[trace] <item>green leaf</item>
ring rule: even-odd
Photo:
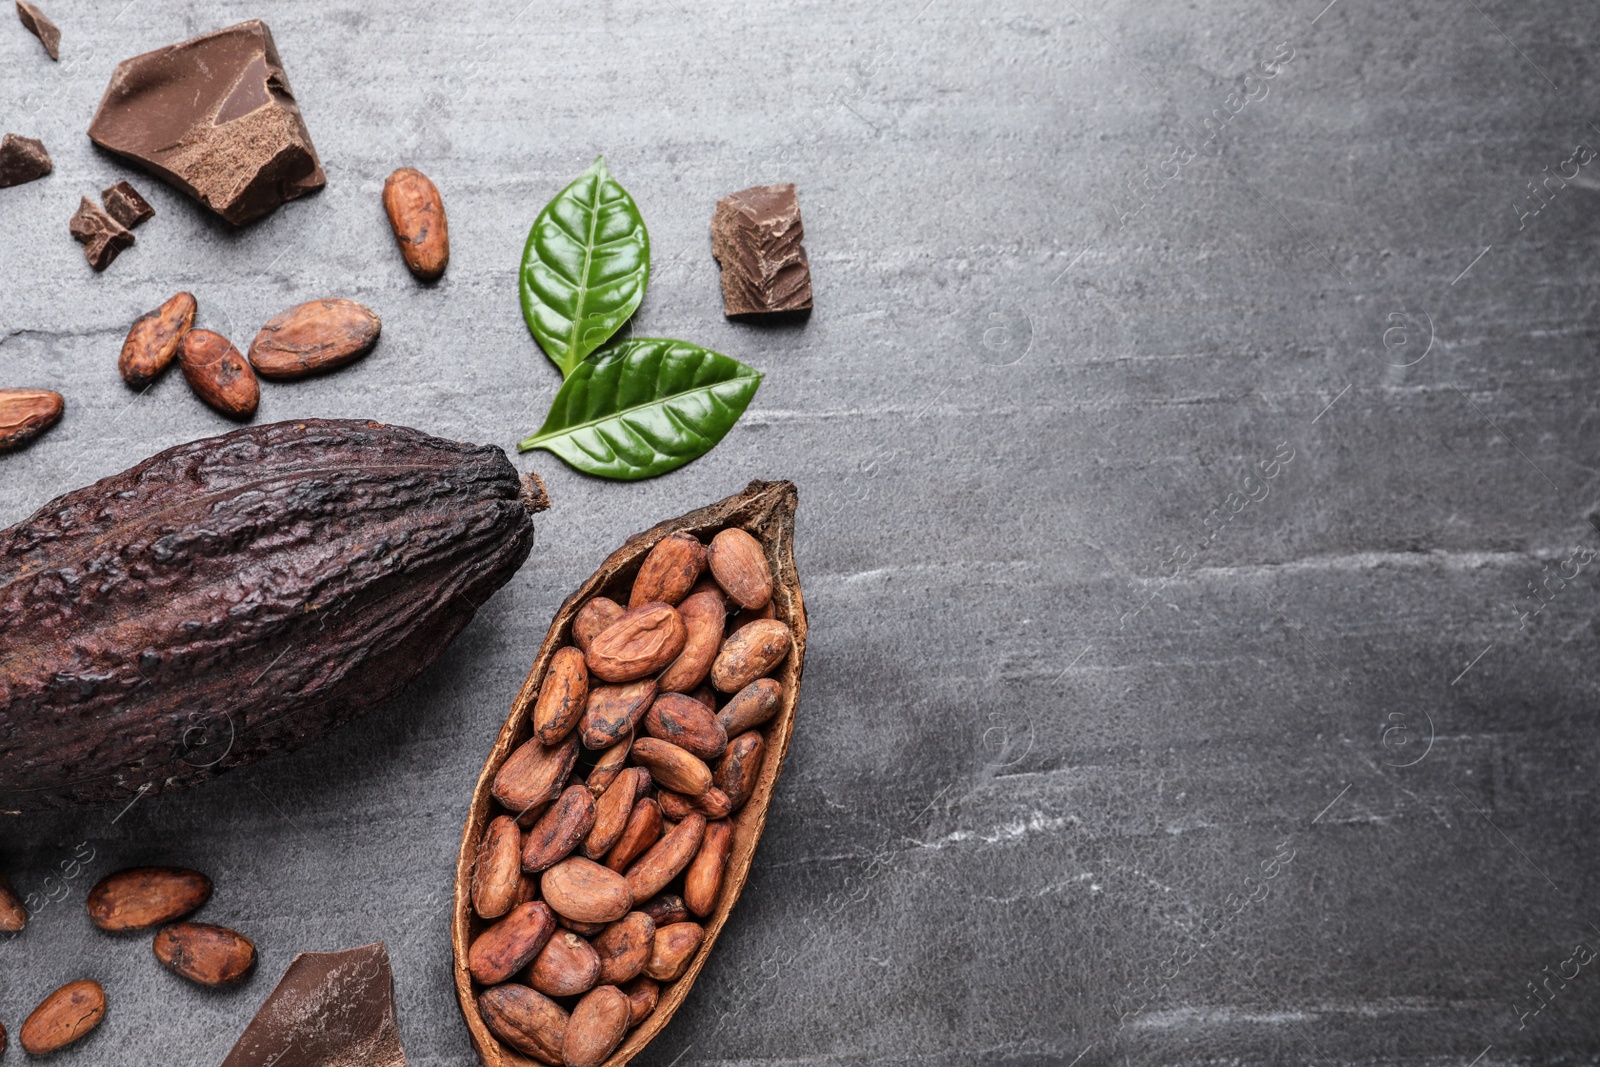
[[[649,237],[633,198],[610,176],[602,157],[544,207],[530,230],[519,274],[522,310],[530,331],[566,377],[618,330],[638,306],[646,288],[649,270]]]
[[[627,339],[583,362],[563,384],[540,431],[520,443],[518,450],[545,449],[584,473],[620,480],[636,480],[656,476],[693,460],[717,444],[740,417],[759,386],[763,374],[737,361],[687,342],[663,339]]]

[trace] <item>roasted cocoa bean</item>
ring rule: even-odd
[[[628,603],[630,609],[657,602],[677,606],[695,584],[706,565],[706,548],[691,534],[679,532],[661,539],[646,556],[634,581]]]
[[[420,280],[430,283],[442,276],[448,264],[450,251],[447,218],[438,189],[428,177],[414,168],[405,167],[395,170],[386,180],[382,195],[383,204],[407,268]]]
[[[686,634],[684,649],[657,679],[662,692],[690,692],[704,682],[723,641],[726,613],[722,596],[715,593],[694,593],[677,606],[685,624]]]
[[[555,745],[567,736],[583,716],[589,696],[588,673],[582,650],[570,645],[557,651],[552,658],[539,693],[534,712],[534,737],[546,745]]]
[[[506,980],[527,966],[542,949],[555,931],[555,920],[550,908],[543,902],[533,901],[517,906],[505,917],[479,934],[468,948],[468,967],[474,979],[483,985],[494,985]]]
[[[602,750],[601,754],[586,777],[585,783],[593,794],[599,798],[624,769],[631,748],[632,734],[631,729],[615,744]]]
[[[99,1025],[108,1009],[104,989],[94,980],[77,980],[56,989],[39,1004],[23,1023],[19,1035],[20,1044],[29,1055],[39,1056],[61,1049],[81,1039]]]
[[[633,911],[609,926],[594,940],[593,945],[601,964],[598,981],[602,984],[620,985],[641,973],[651,954],[655,928],[653,920],[643,912]]]
[[[371,351],[381,333],[381,321],[371,310],[360,304],[346,299],[333,298],[310,301],[285,310],[272,318],[262,327],[249,348],[249,362],[262,377],[277,380],[291,380],[336,369],[358,360]]]
[[[648,772],[642,768],[627,768],[601,796],[596,805],[596,815],[591,829],[582,844],[581,852],[590,859],[601,860],[621,836],[638,792],[638,777],[648,777]]]
[[[631,1014],[629,998],[613,985],[601,985],[586,994],[571,1011],[561,1054],[567,1067],[598,1067],[623,1040]]]
[[[685,818],[628,868],[626,879],[633,900],[645,900],[660,892],[689,864],[700,845],[707,821],[702,815],[695,813]]]
[[[725,755],[713,773],[714,788],[720,789],[727,797],[733,812],[743,807],[753,793],[761,772],[764,741],[759,732],[751,730],[736,737],[730,741]]]
[[[691,920],[692,916],[680,895],[674,894],[662,894],[651,899],[638,908],[650,917],[657,928]]]
[[[538,991],[552,997],[577,996],[594,987],[601,973],[602,961],[595,948],[583,937],[571,931],[561,931],[552,936],[530,966],[527,975],[528,984]]]
[[[179,292],[155,310],[138,318],[129,330],[119,356],[119,372],[129,386],[142,389],[155,380],[176,358],[184,337],[192,327],[196,316],[197,306],[194,296],[186,292]]]
[[[0,452],[17,449],[39,436],[57,422],[64,411],[64,399],[60,394],[46,390],[11,388],[0,390]]]
[[[773,670],[789,653],[793,639],[788,626],[779,620],[758,620],[736,631],[725,640],[711,668],[709,677],[712,685],[721,692],[734,693]]]
[[[251,366],[228,339],[210,330],[191,329],[184,336],[180,346],[180,367],[189,386],[205,403],[227,417],[243,420],[251,418],[257,410],[260,394],[259,383]]]
[[[255,967],[257,960],[256,948],[250,939],[228,928],[203,923],[181,922],[164,927],[153,941],[153,953],[160,962],[184,978],[205,986],[218,987],[234,985],[244,980]]]
[[[87,897],[86,906],[91,921],[104,931],[119,932],[143,929],[177,920],[197,909],[209,899],[213,888],[211,880],[202,873],[190,869],[167,867],[127,868],[107,876],[93,887]]]
[[[12,885],[4,876],[0,874],[0,932],[10,933],[20,931],[25,928],[28,920],[28,914],[25,904]]]
[[[553,800],[560,794],[577,759],[579,743],[575,734],[555,746],[545,746],[536,739],[526,742],[510,755],[495,777],[492,787],[492,796],[503,806],[520,817]]]
[[[714,908],[721,888],[724,871],[732,848],[732,826],[725,818],[709,822],[698,852],[686,871],[683,895],[684,902],[692,913],[702,918],[710,914]]]
[[[751,534],[739,528],[728,528],[714,536],[707,551],[708,565],[713,576],[730,598],[746,609],[761,608],[770,601],[772,593],[771,572],[762,546]]]
[[[602,922],[581,922],[557,914],[557,923],[561,927],[586,938],[592,938],[605,930],[611,924]]]
[[[649,977],[662,982],[674,981],[683,975],[703,940],[705,931],[697,922],[682,922],[656,928],[651,954],[644,973]]]
[[[610,922],[620,918],[631,909],[633,901],[628,880],[616,872],[583,857],[571,856],[543,872],[540,884],[544,899],[557,913],[582,922]]]
[[[716,715],[728,737],[732,738],[766,722],[773,716],[781,705],[782,685],[774,679],[762,678],[753,681],[735,693]]]
[[[660,838],[662,827],[662,812],[656,800],[647,797],[636,800],[622,834],[605,859],[605,866],[621,873]]]
[[[591,690],[581,723],[580,731],[584,747],[593,750],[607,749],[616,744],[633,730],[648,710],[657,693],[657,682],[650,677],[621,685],[601,685]]]
[[[586,652],[594,637],[620,618],[626,613],[626,609],[609,598],[596,596],[589,601],[575,614],[572,625],[572,643]]]
[[[660,984],[647,976],[641,975],[622,988],[630,1003],[629,1027],[637,1026],[652,1013],[659,999]]]
[[[586,651],[586,660],[591,673],[606,682],[619,683],[633,681],[654,674],[674,661],[683,650],[687,635],[684,621],[673,606],[662,603],[650,603],[630,610],[595,636]]]
[[[712,785],[711,774],[704,761],[679,746],[651,737],[636,738],[632,746],[631,755],[634,762],[649,769],[652,778],[659,787],[694,797],[703,794]]]
[[[727,745],[727,734],[715,716],[699,701],[679,693],[662,693],[656,697],[642,721],[645,732],[650,736],[675,745],[704,760],[714,759],[722,755]]]
[[[521,832],[513,818],[501,815],[491,820],[476,851],[473,868],[472,900],[475,912],[484,919],[499,919],[516,905],[521,887]]]
[[[525,835],[521,863],[524,872],[538,873],[567,857],[589,833],[596,820],[597,802],[585,784],[575,784],[567,787],[558,799],[539,818]]]
[[[517,1050],[555,1067],[562,1064],[561,1049],[568,1021],[568,1013],[545,996],[525,986],[508,983],[486,990],[478,997],[477,1004],[485,1023],[494,1035]]]

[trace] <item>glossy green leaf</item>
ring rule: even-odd
[[[522,310],[529,329],[565,378],[618,330],[640,304],[649,274],[649,241],[646,227],[632,198],[609,173],[602,157],[543,208],[529,233],[519,274]]]
[[[718,443],[740,417],[760,384],[763,374],[731,358],[679,340],[629,338],[583,362],[563,384],[540,431],[520,443],[519,450],[545,449],[584,473],[620,480],[635,480],[656,476],[697,458]]]

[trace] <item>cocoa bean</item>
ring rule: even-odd
[[[472,899],[475,912],[484,919],[498,919],[516,906],[521,888],[521,833],[514,819],[503,815],[492,819],[476,851],[473,868]]]
[[[684,902],[691,912],[702,918],[710,914],[714,908],[720,891],[724,872],[732,848],[732,826],[725,818],[709,822],[697,854],[686,870],[683,895]]]
[[[382,196],[385,210],[407,267],[420,281],[431,282],[442,276],[448,264],[450,251],[447,219],[440,195],[434,183],[423,173],[413,168],[404,167],[396,170],[386,180]]]
[[[572,625],[572,643],[586,652],[594,637],[620,618],[627,610],[609,598],[596,596],[586,603],[574,617]]]
[[[23,900],[19,897],[11,883],[4,876],[0,874],[0,932],[9,933],[20,931],[25,928],[28,920],[28,913]]]
[[[255,967],[257,960],[256,948],[250,939],[228,928],[203,923],[181,922],[164,927],[153,941],[153,953],[160,962],[184,978],[202,985],[215,987],[230,986],[243,981]]]
[[[578,757],[578,738],[573,734],[556,746],[545,746],[536,739],[526,742],[508,757],[493,781],[491,793],[501,805],[520,816],[556,798],[562,790]]]
[[[630,1006],[629,1027],[637,1026],[652,1013],[659,999],[660,984],[647,976],[641,975],[622,987],[624,994],[628,997]]]
[[[566,737],[583,715],[589,696],[588,674],[583,651],[569,645],[554,654],[539,693],[534,712],[534,736],[546,745],[557,744]]]
[[[39,1056],[61,1049],[81,1039],[99,1025],[108,1009],[104,989],[94,980],[78,980],[62,986],[47,996],[24,1021],[19,1034],[20,1044],[29,1055]]]
[[[251,366],[228,339],[210,330],[191,329],[184,336],[180,346],[179,360],[185,379],[193,391],[207,404],[224,415],[234,419],[247,420],[256,413],[260,395],[259,383]]]
[[[690,534],[680,532],[663,537],[646,556],[634,581],[627,606],[632,609],[655,602],[676,605],[685,598],[706,566],[706,548]]]
[[[649,736],[676,745],[705,761],[722,755],[727,745],[727,734],[715,716],[701,702],[678,693],[661,693],[654,701],[642,721],[644,730]]]
[[[770,601],[772,593],[771,572],[762,546],[750,533],[738,528],[728,528],[714,536],[707,551],[709,570],[730,598],[746,609],[760,608]]]
[[[662,827],[662,812],[656,800],[647,797],[636,800],[622,835],[605,858],[605,865],[612,870],[622,872],[660,838]]]
[[[528,984],[538,991],[552,997],[576,996],[594,987],[601,973],[602,961],[595,948],[581,936],[571,931],[563,931],[554,935],[535,958],[527,973]]]
[[[559,926],[586,938],[592,938],[605,930],[609,924],[602,922],[581,922],[557,914],[556,920]]]
[[[707,820],[695,812],[684,819],[628,868],[626,880],[633,899],[645,900],[660,892],[688,865],[698,848],[703,836]]]
[[[596,818],[597,803],[586,785],[574,784],[566,788],[554,804],[541,815],[524,839],[521,863],[524,872],[538,873],[567,857],[592,829]]]
[[[662,982],[676,981],[684,973],[703,940],[705,931],[697,922],[679,922],[656,929],[650,957],[643,972],[649,977]]]
[[[683,619],[672,606],[662,603],[650,603],[630,610],[593,637],[585,654],[590,672],[604,681],[614,683],[628,682],[654,674],[671,663],[683,650],[687,635]]]
[[[650,917],[657,928],[691,920],[692,916],[680,895],[674,894],[663,894],[650,899],[638,909]]]
[[[648,772],[642,768],[629,768],[622,773],[601,796],[596,805],[596,812],[592,827],[580,848],[584,856],[600,861],[621,836],[638,792],[638,780],[640,776],[648,778]]]
[[[188,869],[167,867],[127,868],[109,875],[94,886],[88,894],[86,906],[91,921],[101,929],[113,932],[131,931],[168,923],[183,917],[198,908],[211,897],[212,881],[202,873]]]
[[[546,870],[541,877],[541,889],[545,901],[559,914],[583,922],[610,922],[619,918],[631,909],[633,900],[628,880],[616,872],[583,857],[571,856]]]
[[[761,678],[753,681],[738,691],[716,715],[728,737],[732,738],[766,722],[775,714],[781,704],[783,686],[778,681],[768,678]]]
[[[722,790],[714,786],[698,797],[692,797],[666,790],[661,791],[658,798],[662,809],[663,817],[674,822],[679,822],[689,814],[697,812],[705,816],[708,820],[725,818],[732,812],[732,801]]]
[[[572,1010],[563,1043],[562,1054],[566,1067],[598,1067],[621,1042],[626,1032],[631,1013],[629,998],[613,985],[602,985],[588,992]]]
[[[487,990],[478,996],[477,1005],[485,1023],[494,1035],[517,1050],[555,1067],[562,1065],[561,1048],[568,1022],[568,1013],[545,996],[525,986],[507,983]]]
[[[635,910],[609,926],[594,940],[593,945],[601,964],[598,981],[603,984],[619,985],[641,973],[651,954],[655,928],[654,921],[645,913]]]
[[[657,679],[660,690],[664,692],[690,692],[704,682],[723,641],[726,618],[725,606],[720,594],[694,593],[677,606],[685,624],[686,634],[684,649]]]
[[[371,310],[360,304],[346,299],[333,298],[310,301],[285,310],[268,321],[257,334],[249,349],[249,362],[262,377],[277,380],[291,380],[336,369],[359,359],[371,351],[381,333],[381,321]]]
[[[618,742],[603,750],[586,777],[585,783],[593,794],[598,798],[618,776],[624,768],[631,748],[632,730],[624,733]]]
[[[649,769],[652,778],[659,787],[693,797],[703,794],[712,785],[711,774],[704,761],[679,746],[651,737],[635,738],[631,752],[633,761]]]
[[[720,789],[728,798],[732,810],[736,811],[743,807],[753,793],[761,772],[764,741],[760,733],[752,730],[739,735],[729,742],[726,754],[713,773],[714,788]]]
[[[657,682],[650,677],[622,685],[602,685],[591,690],[583,716],[580,731],[585,748],[594,750],[611,748],[634,728],[643,717],[657,693]]]
[[[138,318],[128,332],[119,356],[119,372],[129,386],[142,389],[155,380],[177,356],[184,337],[193,326],[197,308],[195,297],[188,292],[179,292],[155,310]]]
[[[710,670],[711,685],[723,693],[734,693],[772,670],[788,655],[793,640],[787,625],[777,620],[758,620],[738,630],[725,640]]]
[[[11,388],[0,390],[0,452],[17,449],[39,436],[59,420],[64,410],[64,399],[60,394],[47,390]]]
[[[549,940],[555,929],[555,921],[550,908],[545,903],[535,901],[518,905],[505,917],[479,934],[468,948],[468,968],[474,979],[485,985],[494,985],[506,980],[529,964]]]

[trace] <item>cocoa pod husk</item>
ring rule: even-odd
[[[630,610],[593,637],[585,654],[590,672],[601,680],[615,684],[633,681],[654,674],[674,661],[683,650],[687,635],[684,621],[673,606],[662,603],[649,603]]]
[[[713,536],[707,551],[707,562],[712,575],[731,599],[746,609],[762,608],[770,601],[773,589],[771,571],[762,546],[748,531],[730,527]]]
[[[679,693],[661,693],[654,701],[642,721],[643,728],[649,736],[678,746],[703,760],[719,758],[726,749],[728,737],[725,730],[714,715],[699,701]]]
[[[628,604],[630,610],[655,602],[677,606],[695,585],[706,565],[706,549],[695,536],[685,533],[675,533],[661,539],[647,554],[633,583]]]
[[[711,667],[709,678],[714,688],[724,693],[735,693],[772,670],[790,653],[792,638],[788,626],[779,620],[757,620],[736,631],[725,640]]]
[[[725,755],[713,772],[714,788],[719,789],[727,796],[733,812],[739,810],[750,798],[759,779],[765,744],[760,732],[751,730],[736,737],[730,741]]]
[[[622,834],[605,859],[605,866],[623,873],[631,863],[651,847],[660,837],[662,830],[662,813],[658,802],[652,798],[647,797],[636,800]]]
[[[587,601],[574,617],[571,630],[573,644],[586,652],[593,638],[624,615],[627,609],[609,598],[598,596]]]
[[[634,900],[647,900],[662,891],[691,861],[701,842],[707,821],[701,814],[694,813],[684,819],[628,868],[626,882]]]
[[[726,619],[725,605],[720,593],[694,593],[680,603],[677,608],[687,628],[684,649],[657,679],[660,691],[686,693],[699,687],[705,680],[722,644]]]
[[[631,752],[634,762],[649,769],[652,778],[659,787],[693,797],[703,794],[712,784],[711,772],[703,760],[677,745],[652,737],[635,738]]]
[[[10,451],[21,447],[39,436],[59,421],[64,411],[64,398],[58,393],[49,390],[10,388],[0,390],[0,452]]]
[[[493,780],[492,795],[501,805],[520,817],[555,799],[562,790],[578,757],[578,739],[574,734],[556,746],[545,746],[536,739],[532,739],[517,749],[506,761]]]
[[[569,1014],[549,998],[525,986],[507,983],[486,990],[477,998],[477,1005],[485,1023],[494,1035],[517,1050],[555,1067],[562,1065],[561,1050]]]
[[[662,982],[674,981],[681,977],[704,939],[705,931],[700,924],[693,922],[680,922],[656,928],[650,959],[646,964],[644,973],[649,977]]]
[[[467,954],[468,967],[474,979],[485,985],[495,985],[508,979],[531,963],[555,931],[555,920],[550,908],[543,902],[534,901],[516,906],[507,916],[485,930],[472,942]]]
[[[572,931],[561,931],[552,936],[529,967],[526,977],[528,984],[537,991],[552,997],[576,996],[586,992],[595,986],[602,969],[601,959],[595,948],[583,937]]]
[[[228,339],[210,330],[192,328],[184,335],[180,348],[179,362],[186,381],[194,392],[207,404],[225,416],[246,421],[255,414],[259,403],[260,393],[259,383],[251,366]]]
[[[658,691],[655,678],[644,678],[627,684],[598,686],[591,689],[580,727],[584,747],[592,750],[609,749],[632,731],[647,712]]]
[[[732,826],[725,818],[709,822],[700,847],[685,873],[683,897],[686,906],[696,916],[704,918],[713,911],[721,888],[723,873],[732,848]]]
[[[138,318],[130,328],[120,352],[118,366],[120,374],[130,387],[142,389],[155,380],[177,357],[184,337],[192,327],[196,316],[197,306],[194,296],[187,292],[179,292],[156,309]]]
[[[521,832],[515,820],[509,816],[499,816],[491,821],[478,848],[474,863],[472,898],[475,912],[484,919],[498,919],[516,906],[521,890],[521,863],[522,849]]]
[[[545,811],[528,831],[524,839],[521,863],[523,871],[530,874],[541,872],[568,856],[589,833],[595,822],[597,810],[596,800],[585,784],[575,784],[567,787],[556,801]]]
[[[194,922],[180,922],[165,927],[157,934],[152,947],[155,956],[162,964],[186,979],[205,986],[220,987],[235,985],[247,978],[256,965],[257,955],[254,943],[243,935],[226,927]]]
[[[613,985],[601,985],[586,993],[572,1010],[563,1043],[562,1055],[566,1067],[598,1067],[621,1042],[626,1032],[631,1013],[628,997]]]
[[[425,282],[436,281],[447,269],[450,251],[447,216],[437,187],[427,176],[414,168],[403,167],[394,171],[386,180],[382,195],[383,205],[405,263],[414,276]]]
[[[619,985],[641,974],[652,950],[655,927],[654,921],[644,912],[633,911],[609,926],[593,940],[593,947],[601,963],[598,983]]]
[[[144,929],[172,922],[192,912],[209,900],[213,889],[211,880],[200,872],[185,868],[167,867],[141,867],[120,870],[105,877],[90,890],[85,904],[90,920],[103,931],[120,932]]]
[[[660,991],[660,983],[642,974],[622,987],[624,994],[628,997],[630,1006],[629,1028],[637,1026],[653,1012],[659,999]]]
[[[367,355],[377,342],[381,332],[381,323],[377,315],[360,303],[340,298],[330,298],[310,301],[290,308],[273,317],[259,331],[249,348],[249,364],[263,377],[275,380],[292,380],[342,367]]]
[[[583,922],[610,922],[620,918],[632,908],[633,898],[629,881],[616,872],[583,857],[571,856],[543,872],[540,883],[543,898],[558,914]]]
[[[648,772],[642,768],[627,768],[617,778],[596,801],[595,816],[591,829],[581,844],[582,855],[599,862],[615,844],[625,828],[639,789],[638,780],[640,776],[648,777]]]
[[[736,692],[716,715],[729,738],[737,736],[765,723],[776,713],[781,704],[783,693],[782,685],[774,679],[760,677]]]
[[[583,716],[587,704],[589,692],[588,673],[582,649],[570,646],[558,651],[552,661],[540,690],[534,713],[534,737],[547,745],[557,744],[567,736]]]
[[[105,992],[98,982],[86,979],[67,983],[49,994],[24,1021],[19,1033],[19,1041],[25,1051],[31,1055],[38,1056],[59,1050],[83,1038],[103,1021],[108,1006]]]

